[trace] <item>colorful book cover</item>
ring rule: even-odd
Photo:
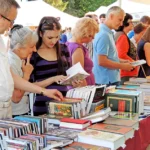
[[[49,112],[50,114],[66,116],[70,117],[74,116],[73,111],[73,105],[72,104],[68,104],[58,103],[50,102],[49,105],[49,110],[50,108]]]
[[[119,126],[106,124],[102,123],[99,123],[95,124],[87,128],[94,130],[103,131],[115,133],[122,134],[124,135],[125,134],[128,132],[132,131],[133,129],[132,128]]]
[[[89,120],[83,120],[79,119],[67,118],[63,118],[62,117],[61,122],[73,123],[78,124],[85,124],[89,122]]]
[[[118,95],[114,95],[110,93],[108,94],[106,94],[106,98],[105,105],[106,107],[110,107],[112,111],[117,111],[130,112],[134,112],[134,113],[138,111],[137,108],[137,102],[138,104],[136,97],[134,96],[130,96]]]

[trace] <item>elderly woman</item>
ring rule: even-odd
[[[99,29],[98,25],[96,21],[90,18],[86,17],[82,18],[80,18],[77,23],[76,23],[74,28],[72,32],[72,37],[68,43],[67,41],[67,45],[71,56],[71,60],[72,64],[73,65],[79,62],[80,62],[82,66],[85,70],[87,72],[91,75],[85,79],[82,83],[82,86],[90,85],[94,85],[95,83],[94,76],[92,72],[93,64],[93,63],[89,56],[88,51],[83,45],[83,43],[88,43],[92,41],[95,35],[99,30]]]
[[[18,75],[24,79],[28,81],[32,72],[33,68],[31,64],[30,63],[30,57],[34,50],[35,52],[36,50],[35,45],[38,39],[38,38],[37,34],[28,28],[24,27],[21,25],[14,25],[10,32],[9,37],[10,35],[10,49],[8,52],[8,56],[10,65],[13,72]],[[13,93],[12,102],[12,113],[14,118],[17,115],[23,115],[28,114],[29,110],[29,99],[27,93],[24,91],[16,89],[15,89]],[[25,59],[27,59],[27,62],[25,62]]]
[[[147,63],[142,65],[140,68],[138,76],[144,78],[147,76],[150,76],[150,27],[148,27],[141,39],[138,44],[137,51],[138,51],[138,55],[139,59],[143,59],[146,60]]]

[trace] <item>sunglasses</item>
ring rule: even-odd
[[[14,24],[14,19],[13,21],[2,15],[0,15],[0,16],[8,21],[12,24]]]

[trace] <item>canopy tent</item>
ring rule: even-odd
[[[43,1],[31,1],[27,2],[19,2],[19,3],[21,7],[22,8],[18,9],[18,15],[16,19],[15,23],[24,25],[25,26],[38,26],[39,23],[42,17],[47,16],[60,17],[60,22],[63,28],[66,27],[70,27],[74,26],[74,25],[78,19],[78,18],[65,13],[55,8],[48,4]]]
[[[126,12],[132,14],[134,20],[136,20],[140,19],[143,15],[147,15],[150,16],[150,5],[147,4],[147,5],[143,3],[139,3],[134,1],[128,0],[117,0],[117,1],[106,7],[101,7],[99,8],[95,11],[97,15],[100,15],[102,13],[106,13],[109,8],[113,6],[120,6],[121,3],[121,8]]]

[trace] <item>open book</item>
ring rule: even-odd
[[[83,68],[80,63],[79,61],[78,63],[74,65],[66,71],[66,73],[68,77],[69,78],[67,78],[63,81],[60,82],[60,84],[65,85],[72,85],[72,82],[76,80],[82,80],[86,78],[86,77],[90,75],[90,74],[87,73]]]
[[[146,63],[146,62],[143,58],[142,60],[138,60],[133,62],[131,62],[131,65],[135,67],[138,66],[139,66]]]

